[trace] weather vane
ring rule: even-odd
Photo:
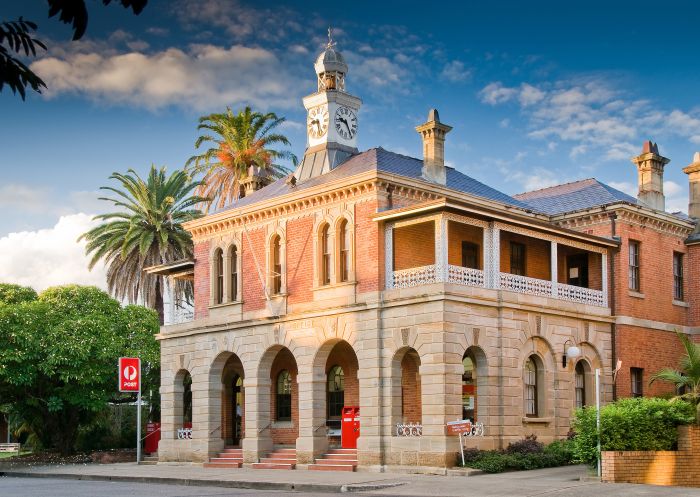
[[[337,44],[333,41],[332,36],[332,29],[329,25],[328,32],[328,40],[327,49],[330,49],[332,48]]]

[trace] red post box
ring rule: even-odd
[[[146,428],[146,436],[144,442],[144,452],[150,454],[157,453],[158,449],[158,445],[161,438],[160,423],[152,422],[148,422]]]
[[[341,448],[357,448],[357,440],[360,435],[360,428],[359,407],[353,406],[346,406],[342,408],[341,427]]]

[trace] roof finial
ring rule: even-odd
[[[332,29],[329,25],[328,30],[328,38],[327,49],[332,49],[336,44],[337,43],[333,41],[332,36]]]

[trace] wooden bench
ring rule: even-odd
[[[0,452],[16,452],[19,454],[21,446],[19,443],[0,443]]]

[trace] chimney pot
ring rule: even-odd
[[[444,144],[446,134],[450,132],[452,127],[441,123],[439,119],[439,112],[435,109],[430,109],[427,122],[415,128],[417,132],[421,135],[423,142],[423,155],[424,153],[422,174],[423,178],[429,181],[445,185],[446,183],[446,169],[444,163]]]
[[[630,160],[637,166],[638,172],[638,188],[639,186],[638,200],[645,205],[654,209],[664,211],[665,209],[665,199],[663,191],[663,174],[664,166],[670,162],[670,159],[664,157],[659,154],[658,144],[648,140],[643,143],[642,154]]]

